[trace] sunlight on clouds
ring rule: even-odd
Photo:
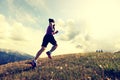
[[[10,30],[9,25],[6,21],[4,16],[2,15],[0,15],[0,39],[4,38],[3,39],[10,37],[10,33],[9,32]]]
[[[119,13],[120,15],[120,11],[119,9],[120,7],[116,1],[110,0],[102,0],[94,2],[94,4],[90,5],[92,4],[87,5],[90,7],[86,9],[86,13],[87,13],[89,14],[85,14],[89,20],[91,24],[90,26],[93,33],[94,37],[96,37],[96,39],[110,38],[107,36],[111,35],[120,35],[119,31],[118,30],[120,29],[119,25],[120,27],[119,20],[120,22],[120,17]],[[111,36],[113,37],[115,36]]]
[[[38,30],[28,27],[26,27],[20,23],[15,21],[12,22],[12,24],[8,22],[7,22],[6,18],[2,15],[0,15],[0,20],[2,23],[0,25],[0,29],[1,27],[0,31],[1,35],[0,33],[0,48],[4,48],[16,50],[24,52],[31,54],[33,54],[38,51],[35,51],[39,49],[41,44],[39,43],[42,41],[43,33],[42,31]]]
[[[19,22],[25,23],[26,21],[30,23],[28,24],[37,24],[36,21],[37,23],[37,19],[29,14],[24,12],[22,14],[18,12],[17,17],[16,15],[16,20],[21,21]]]
[[[19,40],[17,41],[25,40],[29,40],[30,39],[30,35],[27,35],[31,32],[29,32],[29,28],[24,27],[21,23],[15,22],[13,22],[12,27],[11,35],[11,39],[15,40],[15,41]]]
[[[60,39],[63,40],[68,41],[72,39],[70,38],[74,38],[78,33],[79,35],[79,32],[77,28],[76,27],[74,20],[68,19],[70,20],[68,20],[65,22],[61,20],[58,21],[58,26],[57,24],[58,30],[59,28],[62,33],[60,36],[61,36]]]
[[[73,53],[84,52],[83,49],[78,48],[74,47],[77,45],[71,43],[70,41],[65,41],[57,40],[58,42],[58,49],[57,47],[56,51],[54,51],[52,55],[56,55],[67,54]],[[61,45],[61,43],[62,43],[62,44]]]
[[[69,48],[73,49],[74,47],[74,51],[76,49],[77,51],[88,52],[94,51],[98,49],[103,49],[105,51],[111,51],[120,50],[117,47],[119,46],[118,43],[115,43],[116,41],[112,39],[114,38],[110,37],[112,38],[105,37],[107,38],[101,38],[103,39],[96,38],[97,36],[100,37],[104,37],[104,35],[102,36],[96,34],[96,36],[94,36],[93,32],[96,32],[91,30],[90,28],[89,30],[90,27],[87,22],[84,22],[84,24],[78,23],[76,23],[80,21],[75,21],[71,20],[63,21],[61,18],[59,21],[58,19],[57,25],[58,23],[57,28],[61,31],[59,36],[57,37],[61,43],[61,41],[66,41],[71,42],[67,45],[63,46],[64,48],[69,46]],[[117,39],[116,40],[120,39],[119,38],[118,36],[113,36]],[[115,35],[115,34],[119,35],[119,33],[112,33]],[[110,47],[114,47],[114,48],[112,48]],[[83,22],[82,20],[81,22]],[[73,46],[70,46],[71,45]],[[116,49],[115,47],[116,46]]]
[[[1,29],[0,30],[0,48],[9,48],[16,49],[24,51],[28,53],[36,53],[39,49],[41,45],[44,34],[46,29],[48,25],[47,19],[51,16],[55,19],[56,23],[56,30],[59,30],[59,34],[55,35],[55,38],[57,39],[58,45],[58,49],[54,52],[56,53],[60,53],[81,52],[94,51],[97,49],[103,49],[107,51],[112,51],[119,50],[120,46],[119,44],[120,42],[120,37],[119,39],[120,33],[120,22],[119,24],[120,18],[120,1],[116,0],[75,0],[77,1],[71,0],[72,1],[64,0],[59,1],[53,0],[54,1],[42,0],[27,0],[23,1],[13,0],[6,0],[8,8],[7,10],[5,6],[5,9],[0,11],[1,12],[0,19],[1,24],[0,25]],[[3,14],[6,9],[7,13]],[[49,45],[47,49],[51,49]]]
[[[70,19],[66,21],[64,21],[60,19],[59,21],[58,19],[57,26],[56,28],[60,29],[61,32],[60,33],[58,37],[56,37],[60,40],[57,40],[61,42],[62,41],[68,41],[69,43],[68,45],[67,42],[65,46],[62,47],[66,48],[67,47],[69,49],[75,50],[73,52],[79,51],[83,51],[82,52],[86,50],[86,51],[90,51],[91,50],[87,50],[87,46],[90,45],[92,45],[90,41],[92,41],[92,38],[90,33],[88,32],[90,32],[86,24],[87,23],[82,24],[80,23],[76,23],[80,21],[75,21],[71,19]],[[82,47],[77,47],[77,46],[81,46]]]

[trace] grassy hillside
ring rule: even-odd
[[[115,54],[111,53],[86,53],[84,54],[73,54],[60,56],[56,56],[51,60],[50,60],[47,58],[43,58],[38,60],[39,65],[38,66],[36,69],[31,69],[30,65],[25,63],[29,62],[31,61],[27,61],[29,60],[19,62],[11,63],[5,65],[1,65],[0,68],[0,80],[120,80],[120,53]]]

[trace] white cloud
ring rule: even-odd
[[[10,37],[10,33],[9,32],[10,30],[9,25],[6,21],[5,17],[2,15],[0,15],[0,23],[1,21],[0,26],[0,39],[5,39]]]
[[[14,22],[12,26],[11,37],[11,39],[18,41],[17,40],[19,41],[24,40],[28,40],[28,36],[30,36],[28,34],[30,33],[27,34],[28,29],[21,24],[22,23]]]
[[[17,20],[23,23],[36,24],[37,24],[37,18],[36,18],[29,14],[25,12],[23,12],[21,13],[23,14],[19,13],[21,11],[18,11],[16,18],[16,20]]]
[[[27,0],[23,1],[28,6],[26,9],[25,5],[23,6],[17,6],[15,2],[14,1],[16,0],[7,0],[9,9],[7,11],[9,14],[6,20],[6,16],[0,15],[0,23],[1,21],[0,28],[1,26],[0,33],[0,47],[8,47],[7,44],[11,45],[14,48],[25,51],[31,52],[35,51],[37,49],[38,50],[42,42],[43,34],[44,33],[40,30],[32,29],[35,27],[33,25],[40,25],[36,22],[38,22],[41,15],[44,19],[49,15],[45,15],[47,14],[52,15],[48,12],[53,12],[54,17],[58,18],[62,18],[57,21],[56,22],[56,29],[60,30],[59,31],[59,34],[55,36],[57,39],[59,47],[58,46],[58,51],[65,49],[67,53],[68,52],[81,51],[94,51],[97,49],[103,49],[112,51],[117,50],[120,48],[119,42],[120,44],[120,37],[119,39],[120,34],[119,29],[120,31],[120,22],[119,24],[120,18],[120,2],[117,0],[91,0],[87,0],[83,1],[79,0],[76,1],[72,0],[68,2],[68,0],[57,1],[39,0]],[[31,12],[33,11],[33,13],[31,13],[27,12],[27,9],[31,9]],[[31,25],[33,27],[32,28],[28,27]],[[40,12],[40,16],[38,18],[38,16]],[[56,4],[54,5],[52,7],[52,4]],[[46,29],[44,27],[40,27],[42,28]],[[28,24],[27,26],[24,24]],[[42,23],[45,25],[47,24]],[[36,45],[36,49],[35,48]]]
[[[74,20],[68,20],[64,22],[65,21],[59,20],[58,20],[57,24],[58,30],[59,28],[62,33],[60,36],[61,41],[62,40],[64,40],[68,41],[72,39],[77,35],[78,35],[80,31],[76,28],[78,28],[75,23]]]
[[[25,1],[35,9],[42,10],[43,10],[47,12],[50,12],[49,8],[46,3],[45,0],[33,0],[35,1],[31,0],[27,0]]]
[[[10,23],[7,21],[5,16],[1,15],[0,16],[0,23],[1,21],[0,28],[1,28],[0,31],[0,48],[4,48],[16,50],[28,53],[32,53],[30,54],[37,52],[36,49],[38,50],[39,49],[41,44],[40,42],[42,41],[43,33],[41,30],[37,30],[29,27],[24,26],[22,23],[14,21],[11,21]]]
[[[79,51],[86,51],[84,50],[88,51],[90,50],[87,50],[87,46],[89,45],[93,45],[91,43],[93,39],[92,38],[91,34],[88,32],[90,32],[88,26],[86,22],[79,20],[82,22],[71,20],[73,19],[66,20],[68,21],[64,21],[61,19],[59,19],[57,23],[55,24],[57,24],[56,27],[57,28],[60,30],[60,33],[57,38],[58,38],[60,42],[62,41],[66,41],[64,42],[68,41],[69,44],[65,43],[68,45],[63,47],[69,47],[69,49],[74,49],[73,53],[74,52]],[[85,23],[80,23],[83,22]],[[80,46],[79,48],[77,47]]]
[[[87,22],[81,20],[77,21],[71,20],[64,21],[61,19],[59,19],[57,23],[55,24],[57,24],[56,27],[57,28],[60,30],[60,33],[57,38],[58,38],[60,42],[63,41],[63,42],[66,41],[64,42],[68,41],[69,44],[65,43],[68,45],[62,47],[66,48],[64,47],[69,47],[69,49],[73,49],[74,47],[74,50],[82,51],[85,52],[94,51],[98,49],[103,49],[105,51],[114,51],[119,50],[120,45],[118,45],[119,41],[118,42],[119,38],[119,36],[118,38],[119,33],[113,33],[114,36],[112,37],[108,36],[109,37],[104,38],[104,34],[103,37],[101,34],[101,38],[95,38],[97,37],[97,33],[95,37],[93,33],[94,31],[91,30],[90,27]],[[114,35],[116,34],[116,36]],[[82,22],[79,22],[80,21]],[[113,38],[114,37],[114,40]]]
[[[25,6],[18,6],[16,3],[18,2],[15,0],[7,0],[9,13],[10,14],[12,15],[9,15],[9,19],[8,17],[9,21],[14,20],[15,20],[22,23],[22,24],[26,24],[29,25],[27,24],[32,25],[32,24],[36,25],[38,21],[37,17],[33,16],[33,15],[32,11],[31,13],[26,9],[30,9],[28,7],[24,5]],[[23,4],[21,3],[20,3],[21,5]],[[17,5],[17,6],[16,7],[16,5]],[[25,9],[24,10],[24,8],[25,8]]]

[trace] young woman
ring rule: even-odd
[[[53,35],[58,33],[58,31],[55,31],[55,23],[54,19],[50,19],[49,17],[49,25],[47,29],[46,33],[43,39],[42,46],[41,44],[41,49],[39,50],[31,64],[32,64],[32,66],[33,68],[37,66],[37,60],[40,55],[45,49],[47,47],[48,43],[51,43],[53,45],[50,51],[47,51],[46,53],[48,56],[48,58],[52,59],[51,54],[57,47],[58,46],[56,41]]]

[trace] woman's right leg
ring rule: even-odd
[[[41,48],[36,55],[34,59],[35,60],[32,60],[31,64],[33,69],[34,68],[37,66],[37,60],[41,54],[45,49],[46,48],[42,46]]]
[[[36,55],[35,60],[39,59],[38,58],[45,49],[46,48],[42,46],[41,48]]]

